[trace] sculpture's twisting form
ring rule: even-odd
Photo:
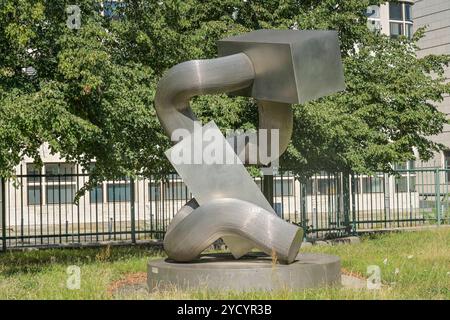
[[[258,101],[259,129],[279,129],[279,156],[286,150],[292,134],[293,114],[291,104],[305,102],[344,89],[344,81],[337,34],[331,31],[261,30],[219,41],[219,53],[222,57],[216,59],[188,61],[175,66],[166,73],[159,83],[155,100],[155,105],[159,120],[170,138],[175,130],[182,128],[194,135],[196,118],[189,105],[189,100],[196,95],[224,93],[254,97]],[[280,261],[290,263],[294,260],[300,247],[303,235],[302,230],[278,217],[241,164],[230,167],[224,164],[196,165],[173,164],[195,197],[180,210],[171,222],[165,237],[164,246],[169,257],[177,261],[191,261],[216,240],[222,238],[237,259],[255,247],[269,254],[275,253]],[[232,148],[228,146],[224,152],[236,157]],[[204,127],[218,131],[213,122]],[[178,145],[190,143],[183,140]],[[261,147],[259,140],[255,148]],[[171,149],[167,153],[170,159]]]

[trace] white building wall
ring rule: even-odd
[[[450,54],[450,0],[416,0],[413,7],[414,29],[416,30],[422,27],[426,27],[426,33],[424,38],[419,43],[420,50],[418,52],[418,56],[421,57],[431,54]],[[433,138],[434,141],[441,143],[450,148],[450,125],[445,125],[444,132],[440,135]],[[438,105],[439,109],[450,117],[450,96],[446,95],[443,102]],[[450,67],[446,71],[446,75],[447,79],[450,79]]]

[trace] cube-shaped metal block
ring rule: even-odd
[[[243,52],[249,57],[253,64],[255,72],[255,79],[251,87],[230,93],[234,95],[251,96],[259,100],[272,101],[288,103],[304,103],[345,89],[344,76],[340,50],[337,32],[333,31],[267,30],[259,30],[244,34],[231,37],[218,41],[218,47],[219,57]]]

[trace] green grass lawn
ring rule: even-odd
[[[363,290],[340,288],[326,288],[301,291],[297,292],[287,291],[268,293],[255,293],[242,294],[227,292],[216,293],[205,290],[194,292],[185,292],[174,290],[149,294],[141,290],[113,294],[111,289],[123,279],[129,279],[137,275],[142,278],[148,259],[159,258],[162,254],[143,247],[122,247],[83,249],[60,249],[19,252],[9,252],[0,254],[0,299],[168,299],[172,298],[179,299],[450,299],[450,227],[437,230],[398,233],[379,235],[372,238],[363,238],[361,244],[329,246],[315,246],[303,251],[334,254],[341,257],[343,267],[348,271],[365,277],[368,265],[377,265],[381,268],[382,288],[378,290]],[[81,285],[79,290],[67,290],[66,283],[68,278],[67,269],[71,265],[78,265],[81,271]]]

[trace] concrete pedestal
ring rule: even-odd
[[[206,254],[194,261],[187,263],[180,263],[169,260],[151,260],[148,264],[148,277],[147,281],[149,290],[175,288],[186,290],[196,290],[203,289],[224,291],[228,290],[244,292],[255,291],[267,291],[283,289],[294,290],[324,286],[341,285],[341,270],[340,259],[335,256],[320,254],[299,254],[295,262],[288,265],[274,264],[271,257],[257,253],[250,253],[237,261],[229,254]]]

